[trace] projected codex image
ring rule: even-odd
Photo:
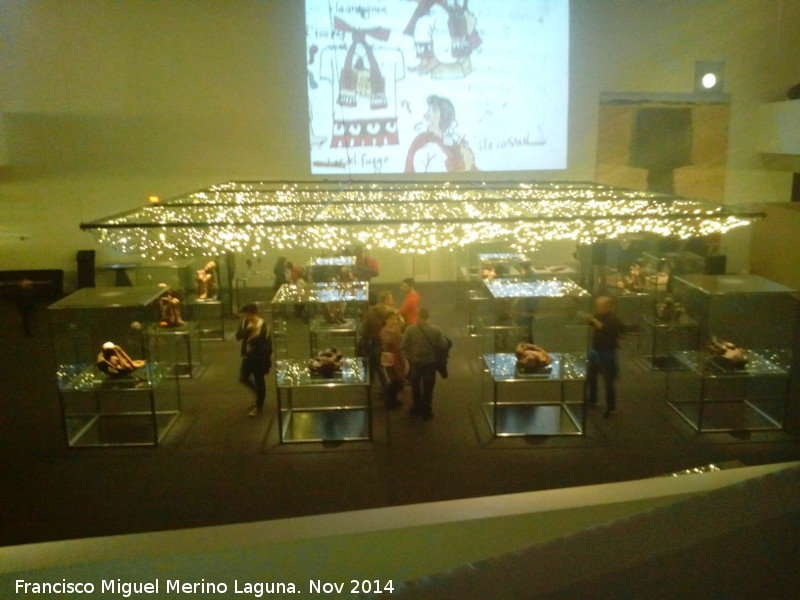
[[[306,50],[311,174],[328,175],[441,173],[549,170],[566,169],[567,148],[569,16],[568,0],[306,0]]]

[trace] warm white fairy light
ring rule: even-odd
[[[440,249],[458,249],[474,242],[505,241],[514,251],[527,252],[548,240],[572,240],[585,243],[643,233],[687,239],[726,231],[749,223],[760,216],[714,203],[592,184],[570,183],[514,184],[471,184],[331,183],[280,184],[271,182],[231,182],[81,226],[95,232],[99,240],[125,253],[161,258],[240,252],[263,254],[275,249],[313,249],[332,252],[354,243],[406,253],[424,253]]]

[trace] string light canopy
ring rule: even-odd
[[[476,242],[504,242],[516,251],[529,252],[547,240],[570,240],[587,243],[645,233],[685,239],[726,232],[765,216],[761,213],[711,202],[591,183],[522,183],[494,182],[450,183],[356,182],[239,182],[232,181],[80,225],[83,230],[92,231],[100,242],[128,254],[159,259],[241,252],[257,255],[280,249],[314,249],[333,253],[349,245],[388,249],[403,253],[424,253],[439,249],[458,249]]]

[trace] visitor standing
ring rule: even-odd
[[[368,357],[370,362],[370,373],[377,373],[383,384],[383,370],[379,369],[380,365],[381,341],[381,331],[385,324],[387,317],[391,314],[397,315],[391,291],[383,291],[380,295],[378,302],[374,302],[374,297],[370,294],[371,302],[364,314],[362,321],[363,325],[359,349],[360,355]]]
[[[420,302],[420,297],[415,288],[415,280],[409,277],[403,280],[401,284],[401,288],[404,293],[404,299],[402,305],[397,311],[403,319],[406,326],[412,325],[418,322],[418,313]]]
[[[384,383],[383,388],[385,400],[385,404],[388,409],[398,409],[402,404],[398,397],[399,392],[403,390],[404,380],[407,374],[407,359],[402,346],[403,332],[401,318],[395,313],[389,313],[385,323],[380,332],[381,349],[380,356],[380,364],[384,374]]]
[[[433,417],[432,402],[437,370],[442,353],[446,352],[448,348],[448,343],[441,329],[429,323],[430,312],[424,307],[419,309],[417,322],[406,327],[402,340],[402,347],[409,362],[409,377],[412,390],[413,403],[410,410],[411,414],[429,420]]]
[[[249,416],[256,417],[262,414],[266,397],[266,383],[265,378],[271,367],[272,341],[267,324],[259,315],[256,303],[251,303],[242,307],[241,312],[243,319],[236,333],[236,339],[241,341],[241,360],[239,381],[253,391],[255,395],[255,401],[250,410]]]
[[[277,292],[282,285],[288,282],[287,277],[287,269],[291,269],[291,265],[285,256],[281,256],[277,259],[273,268],[274,280],[273,287],[273,291]]]
[[[588,352],[587,381],[588,395],[587,402],[590,407],[598,406],[598,380],[602,376],[605,387],[605,406],[604,417],[609,417],[616,412],[616,395],[615,382],[619,374],[618,355],[619,337],[625,330],[625,326],[615,313],[615,303],[613,298],[608,296],[600,296],[595,301],[595,309],[594,314],[585,316],[592,328],[591,345]]]

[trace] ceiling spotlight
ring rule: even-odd
[[[704,88],[708,89],[712,88],[716,85],[718,80],[716,75],[713,73],[707,73],[702,77],[701,82]]]
[[[724,81],[724,61],[697,61],[695,64],[695,81],[694,88],[696,94],[722,94]]]

